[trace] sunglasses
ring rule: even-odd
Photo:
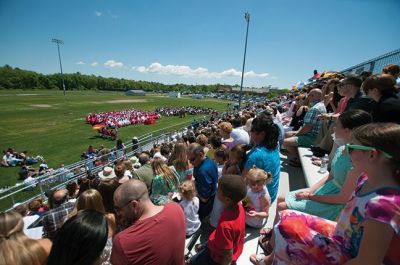
[[[381,150],[379,150],[373,147],[361,145],[350,144],[346,144],[346,149],[348,154],[350,155],[352,152],[352,151],[356,149],[356,150],[369,151],[375,150],[380,152],[386,157],[389,159],[392,159],[393,157],[393,156]]]

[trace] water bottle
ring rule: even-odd
[[[328,154],[325,154],[325,156],[321,158],[321,163],[320,168],[318,172],[322,174],[327,172],[328,165],[329,159]]]

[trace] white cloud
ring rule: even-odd
[[[119,17],[120,16],[113,13],[109,10],[107,10],[108,15],[112,18],[114,19],[118,19]]]
[[[193,70],[191,67],[183,65],[163,65],[157,62],[156,62],[149,65],[149,67],[142,66],[136,67],[132,67],[132,69],[140,73],[154,73],[168,75],[176,75],[184,77],[205,78],[213,78],[236,77],[240,77],[242,72],[233,68],[225,70],[221,72],[210,72],[207,68],[199,67]],[[245,77],[262,78],[268,78],[269,73],[262,73],[258,74],[253,71],[249,71],[244,73]]]
[[[123,67],[123,63],[122,62],[118,62],[113,60],[109,60],[105,62],[104,65],[105,67],[110,68],[121,68]]]
[[[95,13],[95,15],[99,17],[100,16],[102,15],[102,12],[96,10]]]
[[[133,69],[141,73],[146,73],[146,68],[143,66],[139,66],[141,67],[135,67],[135,69]]]
[[[85,62],[81,61],[79,61],[75,64],[80,65],[85,65]]]
[[[96,67],[98,64],[98,62],[95,62],[91,63],[92,68],[93,67]]]

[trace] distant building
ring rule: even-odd
[[[232,88],[233,87],[229,86],[218,85],[217,88],[217,92],[221,93],[228,92],[232,92]]]
[[[146,94],[146,92],[142,90],[128,90],[127,92],[126,90],[126,95],[129,96],[145,96]]]
[[[169,92],[168,95],[169,97],[174,98],[181,98],[181,92]]]

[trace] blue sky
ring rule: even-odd
[[[129,79],[153,81],[171,84],[177,83],[198,84],[240,84],[246,28],[244,14],[247,10],[251,16],[248,41],[244,86],[277,86],[286,89],[298,81],[311,77],[313,70],[339,70],[399,48],[400,37],[398,33],[400,4],[399,0],[338,0],[334,1],[316,0],[206,0],[199,1],[185,0],[134,0],[128,1],[92,0],[82,1],[72,0],[64,1],[0,0],[0,66],[4,64],[45,73],[60,72],[56,45],[51,42],[52,37],[62,39],[65,44],[60,47],[64,73],[76,72]]]

